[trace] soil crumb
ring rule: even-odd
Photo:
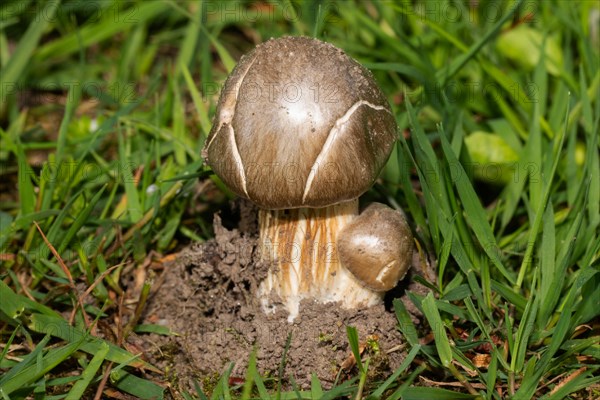
[[[372,360],[369,368],[376,378],[384,378],[398,367],[406,355],[403,338],[398,330],[395,314],[383,304],[360,310],[343,310],[336,303],[320,304],[306,300],[301,303],[299,315],[292,324],[287,322],[287,313],[282,311],[267,315],[263,313],[254,295],[269,266],[262,262],[258,253],[256,213],[252,205],[242,201],[238,205],[241,218],[238,229],[225,229],[218,214],[214,219],[215,238],[204,243],[194,244],[179,253],[175,261],[167,266],[146,309],[144,322],[168,326],[176,335],[169,336],[149,335],[146,346],[146,353],[150,362],[166,371],[171,371],[169,379],[183,390],[193,391],[194,380],[207,388],[233,364],[230,380],[243,379],[251,354],[255,349],[258,370],[265,377],[278,377],[288,338],[290,338],[283,377],[292,377],[301,389],[310,388],[311,373],[316,373],[324,388],[332,387],[341,370],[340,379],[355,375],[345,326],[352,326],[357,329],[359,338]],[[419,293],[426,293],[426,288],[412,281],[410,272],[402,287],[394,291],[395,297],[409,290]],[[420,316],[418,311],[403,299],[409,311],[414,312],[416,322]],[[413,274],[423,272],[413,265]]]

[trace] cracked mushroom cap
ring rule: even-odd
[[[286,37],[267,41],[243,57],[228,78],[221,93],[213,126],[203,150],[203,156],[216,174],[237,194],[266,209],[278,209],[308,207],[324,207],[356,198],[370,188],[386,161],[397,137],[397,126],[388,102],[369,71],[333,45],[308,37]]]
[[[400,212],[380,203],[371,203],[362,213],[343,228],[338,237],[338,242],[337,246],[340,263],[358,279],[362,285],[372,290],[380,292],[387,291],[395,287],[399,281],[403,279],[410,267],[412,261],[413,239],[412,233],[404,215]]]

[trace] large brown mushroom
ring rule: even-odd
[[[370,72],[333,45],[315,39],[303,37],[285,37],[263,43],[242,58],[227,80],[221,94],[214,123],[203,152],[204,157],[217,175],[238,195],[250,200],[260,207],[259,218],[261,250],[264,258],[273,262],[267,278],[260,286],[259,292],[265,312],[279,304],[284,304],[293,320],[303,297],[322,302],[338,301],[346,308],[372,305],[382,300],[382,290],[370,288],[360,281],[361,273],[353,273],[341,266],[337,245],[339,232],[358,215],[358,197],[371,187],[388,158],[397,136],[397,126],[389,105]],[[410,230],[406,227],[408,234],[400,235],[411,243]]]

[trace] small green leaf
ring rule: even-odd
[[[482,181],[498,185],[502,185],[510,182],[513,177],[516,161],[518,161],[518,155],[501,137],[495,134],[479,131],[475,131],[465,138],[465,144],[473,163],[473,172],[475,177]]]
[[[542,55],[542,48],[544,41],[544,35],[538,30],[524,24],[522,24],[514,28],[506,31],[499,36],[497,43],[497,47],[498,51],[521,67],[529,71],[533,70],[538,64]],[[556,36],[549,36],[545,38],[545,64],[549,73],[555,76],[558,76],[563,63],[563,54]]]

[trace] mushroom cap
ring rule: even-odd
[[[397,125],[387,100],[369,71],[333,45],[308,37],[286,37],[267,41],[243,57],[228,78],[221,93],[214,122],[202,154],[216,174],[237,194],[266,209],[280,209],[306,207],[324,207],[356,198],[370,188],[387,160],[397,136]]]
[[[375,291],[386,291],[392,289],[405,276],[411,265],[412,260],[413,238],[410,228],[403,214],[400,212],[380,203],[372,203],[367,208],[340,231],[337,246],[340,263],[345,268],[366,287]]]

